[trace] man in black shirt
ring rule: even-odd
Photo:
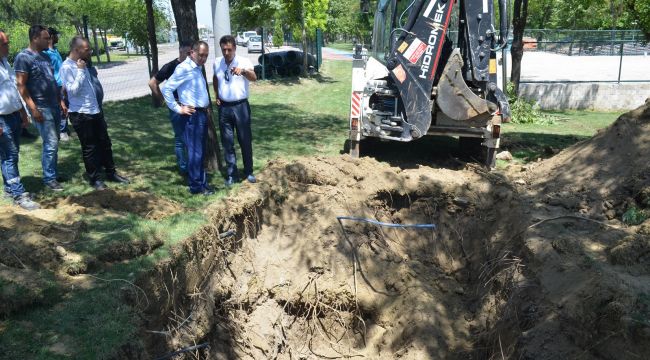
[[[186,59],[191,49],[191,44],[183,42],[179,44],[179,57],[166,64],[152,77],[148,83],[157,104],[162,104],[164,101],[159,85],[170,78],[178,65]],[[183,175],[187,174],[187,162],[186,146],[184,142],[184,133],[186,125],[186,120],[179,114],[170,110],[169,115],[174,133],[175,143],[175,153],[179,170]],[[174,97],[178,102],[178,94],[174,90]]]

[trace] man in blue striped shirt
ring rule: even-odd
[[[188,57],[176,67],[174,73],[163,86],[162,93],[168,107],[173,111],[179,114],[187,120],[184,137],[188,153],[188,162],[187,167],[190,193],[195,194],[211,195],[215,192],[208,186],[207,177],[203,165],[205,144],[207,136],[207,129],[209,98],[206,81],[202,72],[202,67],[207,60],[209,53],[209,47],[206,42],[198,41],[193,44]],[[176,89],[178,96],[178,103],[175,99],[173,93]]]
[[[69,114],[71,122],[80,140],[84,164],[90,185],[97,190],[103,190],[107,188],[99,176],[100,171],[103,166],[106,180],[117,183],[128,184],[129,180],[117,174],[113,158],[112,146],[102,108],[103,96],[103,89],[97,77],[97,69],[87,66],[91,53],[91,49],[88,40],[77,34],[70,42],[70,54],[63,64],[61,70],[63,85],[69,101]]]

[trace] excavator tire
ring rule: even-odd
[[[486,147],[481,144],[484,139],[469,137],[459,137],[459,149],[462,156],[472,161],[478,162],[484,165],[489,169],[492,169],[496,167],[496,149]]]

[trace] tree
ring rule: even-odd
[[[0,8],[4,14],[0,16],[8,20],[17,20],[28,25],[42,24],[53,25],[59,24],[60,18],[56,17],[61,11],[64,6],[61,2],[50,0],[0,0]]]
[[[151,49],[152,63],[152,67],[150,76],[158,72],[158,54],[156,34],[155,17],[154,11],[153,0],[145,0],[147,19],[147,28],[149,44]]]
[[[283,6],[287,16],[287,22],[291,25],[294,33],[299,32],[304,53],[303,60],[303,76],[307,76],[308,65],[307,46],[307,41],[308,37],[314,40],[317,28],[324,29],[327,23],[327,12],[330,0],[314,0],[310,1],[300,0],[283,0]]]
[[[197,20],[195,2],[195,0],[171,0],[171,4],[176,24],[179,42],[188,42],[192,43],[199,40]]]
[[[231,0],[231,18],[232,28],[241,31],[253,29],[262,26],[270,26],[270,20],[275,18],[278,11],[281,7],[280,0]]]
[[[513,15],[513,41],[511,49],[512,64],[511,75],[511,81],[514,85],[514,90],[515,94],[518,94],[521,71],[521,62],[523,55],[523,35],[526,25],[528,14],[528,0],[514,0]]]

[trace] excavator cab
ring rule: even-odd
[[[477,0],[442,0],[378,0],[375,15],[371,49],[365,53],[360,49],[354,54],[350,122],[351,155],[358,156],[359,140],[368,137],[407,142],[418,139],[428,134],[459,136],[461,146],[477,152],[476,157],[490,167],[494,166],[496,150],[499,146],[500,124],[510,119],[507,98],[497,86],[496,53],[505,43],[508,25],[506,20],[500,21],[500,37],[494,27],[494,7],[491,1]],[[499,0],[500,13],[507,14],[506,0]],[[450,25],[453,16],[456,29],[451,37]]]

